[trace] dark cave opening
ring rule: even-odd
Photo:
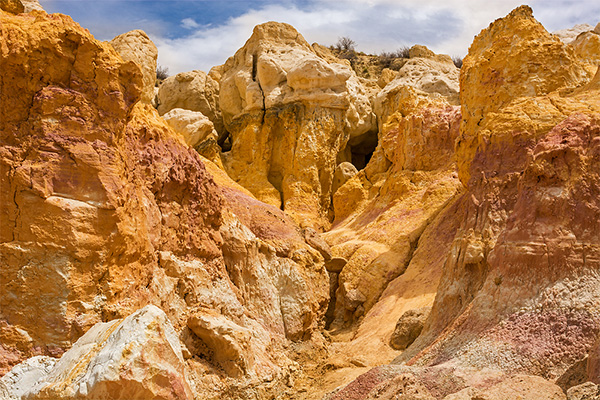
[[[348,143],[350,150],[351,163],[359,170],[364,169],[370,160],[377,146],[378,142],[377,131],[373,132],[368,132],[362,135],[350,139]]]

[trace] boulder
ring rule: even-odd
[[[218,139],[220,143],[226,138],[227,134],[224,127],[219,104],[219,82],[212,77],[211,75],[199,70],[179,73],[164,80],[159,88],[158,97],[158,111],[161,116],[176,108],[199,112],[206,116],[213,124],[218,135]]]
[[[328,61],[316,54],[314,50],[294,28],[286,24],[270,22],[255,27],[253,34],[243,47],[225,63],[221,81],[220,102],[226,128],[231,133],[232,150],[224,154],[225,168],[231,177],[249,190],[260,200],[283,209],[301,225],[321,230],[330,225],[331,183],[338,155],[348,161],[352,154],[347,143],[354,139],[353,145],[358,145],[372,135],[376,127],[367,90],[348,66]]]
[[[194,147],[206,140],[211,139],[216,140],[217,136],[216,132],[212,123],[206,116],[199,112],[175,108],[162,116],[163,118],[175,132],[181,134],[186,144],[192,147]]]
[[[95,325],[72,346],[48,372],[22,394],[22,399],[80,399],[84,398],[103,399],[193,399],[192,393],[186,378],[180,341],[164,312],[157,307],[149,305],[125,318]]]
[[[341,162],[335,169],[333,177],[332,186],[332,195],[334,195],[340,187],[344,185],[344,184],[358,173],[358,171],[354,165],[349,162]]]
[[[415,309],[407,311],[400,317],[392,334],[390,341],[390,346],[397,350],[404,350],[413,343],[420,334],[423,328],[425,322],[430,312],[430,307]]]
[[[23,3],[24,8],[24,12],[30,12],[34,10],[40,11],[44,11],[38,0],[21,0],[22,5]]]
[[[132,61],[137,64],[142,73],[142,86],[141,101],[151,105],[154,96],[154,92],[156,77],[158,51],[156,47],[145,32],[141,30],[134,30],[115,37],[109,42],[121,57],[125,61]]]

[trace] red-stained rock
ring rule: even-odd
[[[465,114],[466,122],[462,127],[462,137],[475,134],[475,151],[459,144],[456,157],[469,160],[470,171],[462,177],[469,176],[466,213],[448,257],[430,319],[422,334],[402,358],[414,365],[431,365],[450,360],[461,365],[495,368],[556,379],[587,354],[600,332],[600,282],[596,274],[600,263],[600,98],[597,86],[593,82],[569,95],[561,95],[557,92],[528,98],[521,93],[489,107],[484,103],[477,106],[481,110],[496,110],[482,114],[482,128],[473,128],[475,115],[469,111]],[[521,7],[493,24],[475,40],[461,76],[464,93],[490,93],[485,82],[470,80],[470,76],[483,76],[497,59],[493,57],[489,63],[477,62],[481,46],[491,53],[497,47],[505,47],[504,40],[490,36],[490,32],[514,29],[512,25],[532,27],[522,32],[521,37],[546,36]],[[537,54],[537,43],[521,48],[523,42],[517,38],[518,55],[529,59]],[[574,59],[563,67],[565,76],[571,76],[582,68]],[[548,86],[560,88],[564,83],[560,76],[547,75]],[[463,98],[463,111],[474,104],[468,95]],[[526,79],[537,80],[524,75],[515,88],[528,84]],[[499,99],[514,88],[506,87]]]
[[[132,62],[123,62],[110,45],[97,41],[66,16],[37,13],[14,16],[0,12],[4,40],[0,49],[0,115],[0,264],[0,306],[2,310],[0,325],[0,374],[16,363],[35,354],[59,356],[97,322],[121,318],[151,303],[160,307],[166,314],[187,349],[185,353],[197,360],[185,366],[197,396],[208,397],[228,386],[227,374],[211,356],[215,350],[201,341],[188,327],[189,315],[205,307],[216,312],[221,320],[250,331],[252,366],[240,380],[242,387],[285,378],[291,361],[284,350],[290,341],[308,340],[319,325],[328,301],[328,284],[322,256],[305,242],[297,225],[276,208],[260,203],[192,149],[162,120],[151,106],[140,103],[141,83],[140,69]]]

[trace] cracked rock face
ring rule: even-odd
[[[28,357],[40,354],[59,357],[97,323],[125,317],[151,303],[163,309],[192,360],[185,364],[195,395],[206,399],[229,387],[228,374],[212,356],[217,342],[206,345],[187,327],[190,313],[207,308],[216,311],[225,325],[234,324],[249,332],[255,367],[241,378],[238,390],[267,381],[278,383],[291,363],[284,348],[292,341],[307,340],[318,327],[328,301],[327,277],[321,254],[306,243],[299,228],[280,210],[257,201],[250,193],[229,179],[225,173],[186,145],[150,105],[141,103],[142,75],[136,63],[123,61],[109,44],[97,41],[65,15],[12,15],[2,12],[0,16],[6,41],[1,50],[0,68],[3,72],[0,94],[0,249],[0,309],[0,374]]]
[[[338,161],[349,161],[348,140],[357,140],[376,129],[375,121],[367,91],[350,68],[343,64],[331,63],[318,56],[313,49],[294,28],[286,24],[269,22],[256,27],[250,39],[223,67],[220,95],[220,102],[225,125],[231,136],[232,150],[224,155],[224,163],[227,173],[237,182],[248,189],[260,200],[283,209],[301,225],[321,230],[329,226],[331,218],[331,196],[332,176]]]

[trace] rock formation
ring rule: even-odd
[[[226,138],[226,134],[223,124],[219,103],[219,83],[216,74],[207,73],[197,70],[178,74],[165,79],[159,87],[158,96],[158,111],[161,116],[174,109],[179,108],[192,111],[200,112],[204,115],[213,123],[218,135],[219,142],[221,142]]]
[[[290,341],[308,340],[318,327],[328,301],[328,283],[321,253],[307,245],[298,227],[281,210],[261,203],[227,177],[220,169],[191,150],[151,107],[139,102],[143,86],[142,75],[136,63],[123,61],[110,45],[97,41],[65,15],[0,14],[6,46],[1,48],[0,151],[0,255],[1,271],[0,368],[4,374],[12,366],[32,355],[60,356],[96,324],[126,317],[149,303],[162,308],[186,348],[188,377],[196,397],[209,398],[229,387],[228,374],[214,355],[214,343],[203,343],[189,326],[191,317],[205,308],[213,310],[224,324],[234,324],[249,332],[249,366],[240,377],[236,396],[246,398],[243,390],[266,380],[281,385],[292,364],[284,350]]]
[[[594,30],[594,27],[588,24],[578,24],[573,27],[559,30],[552,32],[552,34],[558,37],[562,42],[566,44],[570,43],[576,39],[581,33],[592,31]]]
[[[154,97],[154,91],[156,76],[158,50],[146,33],[140,30],[135,30],[123,34],[116,37],[109,42],[112,46],[123,59],[125,61],[132,61],[136,63],[142,72],[142,87],[141,101],[150,105]]]
[[[206,116],[199,112],[176,108],[171,110],[162,116],[167,123],[174,131],[182,136],[186,144],[196,149],[202,155],[223,169],[220,154],[221,150],[217,143],[218,136],[213,124]]]
[[[367,91],[350,68],[341,64],[331,63],[318,56],[313,49],[294,28],[286,24],[266,23],[256,27],[251,37],[241,49],[224,64],[221,82],[220,103],[226,128],[231,135],[232,150],[224,154],[224,164],[227,172],[234,180],[249,190],[260,200],[281,208],[302,225],[321,229],[329,226],[331,217],[331,194],[332,176],[338,161],[352,161],[352,146],[362,147],[365,141],[372,140],[375,121]]]
[[[46,399],[50,400],[78,398],[109,399],[119,398],[140,399],[192,399],[192,392],[185,376],[184,363],[180,341],[164,312],[157,307],[150,305],[141,309],[124,319],[96,324],[74,344],[72,348],[63,355],[58,362],[21,394],[23,399]]]
[[[509,387],[524,387],[510,378],[497,385],[481,387],[482,381],[472,372],[457,372],[462,368],[495,371],[499,374],[537,375],[559,383],[591,353],[600,331],[599,283],[597,274],[600,260],[600,171],[599,144],[600,74],[592,78],[571,48],[550,35],[533,17],[530,8],[522,6],[491,25],[477,36],[461,69],[461,106],[463,121],[456,149],[460,178],[467,190],[454,204],[458,212],[437,217],[460,222],[443,261],[443,270],[431,313],[420,336],[396,361],[410,364],[434,398],[504,398]],[[392,373],[374,370],[351,385],[369,385],[358,398],[367,398],[386,389],[390,396],[402,389],[402,367]],[[536,377],[523,377],[531,388],[519,394],[523,398],[563,398],[568,386],[559,387]],[[431,392],[440,373],[445,381],[469,375],[474,381],[461,383],[443,394]],[[349,387],[330,398],[342,398],[353,390]],[[588,360],[588,373],[582,368],[582,381],[592,378]],[[438,371],[432,377],[431,367]]]
[[[0,397],[12,399],[134,398],[271,399],[345,399],[498,400],[507,398],[571,400],[597,397],[600,372],[600,49],[597,32],[587,30],[566,43],[542,28],[525,5],[493,23],[475,38],[460,73],[448,56],[436,55],[423,46],[413,46],[397,72],[389,70],[377,82],[360,78],[324,46],[310,45],[289,24],[269,23],[257,26],[247,43],[221,67],[179,74],[161,83],[158,112],[148,101],[154,94],[155,52],[146,36],[136,31],[115,38],[111,44],[99,42],[67,16],[27,10],[22,1],[0,0],[3,41],[0,50],[0,376]]]

